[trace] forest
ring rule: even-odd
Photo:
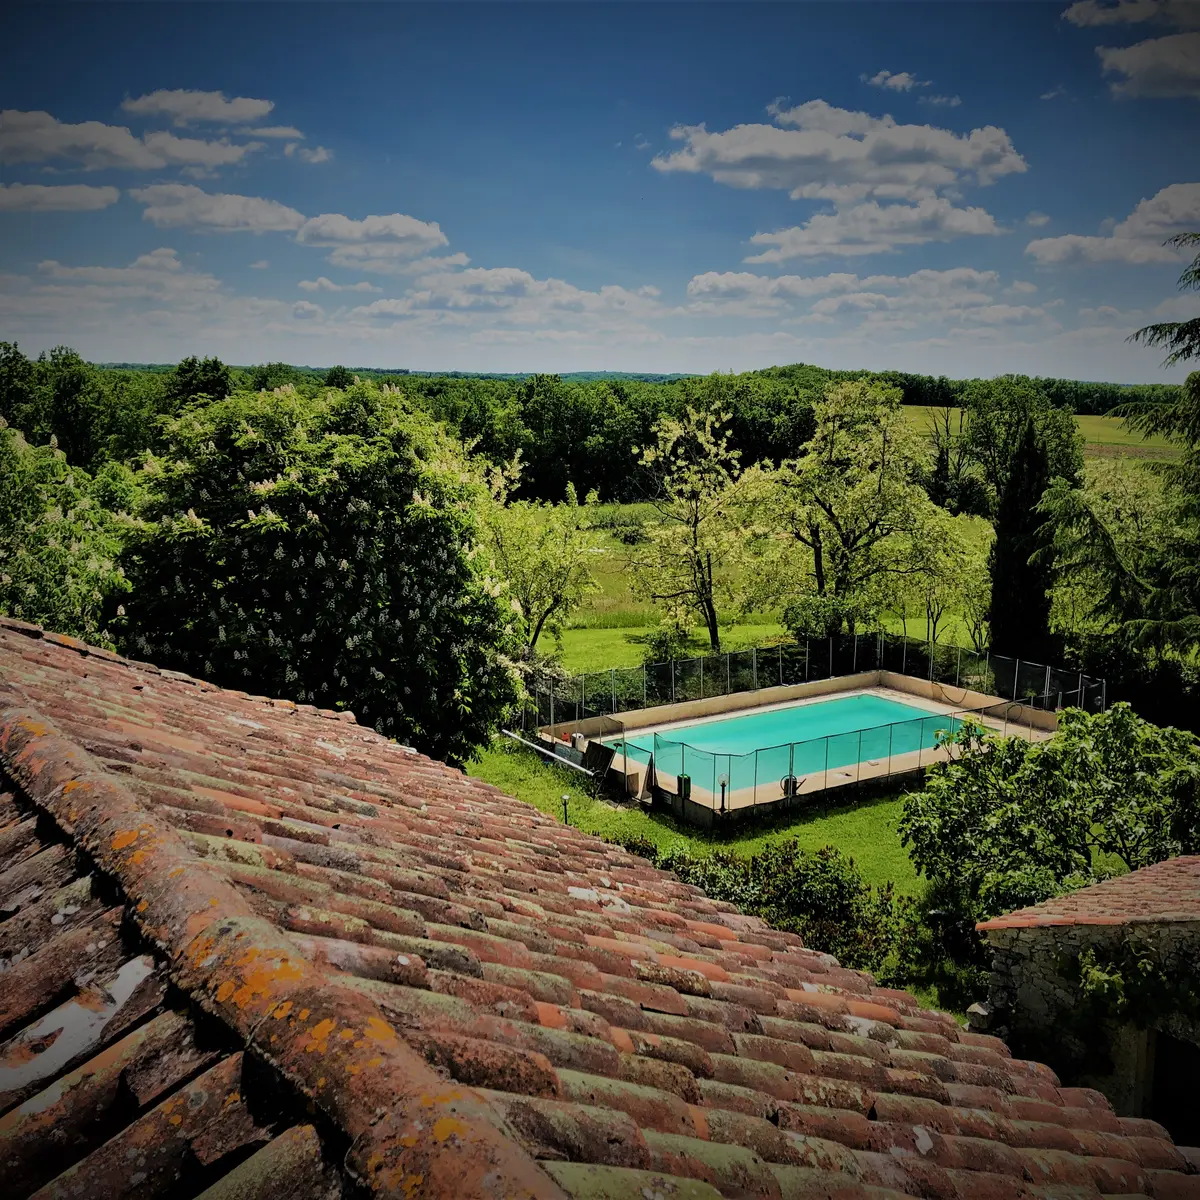
[[[64,346],[33,356],[0,342],[0,612],[222,684],[356,713],[360,722],[454,764],[472,763],[530,802],[545,805],[559,784],[517,768],[493,743],[535,676],[561,674],[571,637],[608,625],[625,652],[656,661],[729,646],[750,629],[782,638],[915,627],[925,636],[1106,677],[1111,711],[1064,717],[1058,736],[1034,749],[965,727],[957,760],[931,769],[921,789],[891,800],[889,877],[872,884],[836,850],[800,848],[795,827],[745,853],[709,852],[639,815],[587,809],[595,826],[784,927],[796,928],[882,977],[934,985],[960,1004],[981,981],[975,919],[1174,853],[1200,851],[1200,742],[1200,601],[1200,371],[1179,386],[1126,387],[1014,376],[960,381],[795,365],[734,374],[677,377],[425,374],[265,364],[242,368],[195,356],[168,367],[91,364]],[[1147,331],[1182,360],[1200,352],[1193,321]],[[593,642],[587,666],[608,668],[615,642]],[[922,901],[891,888],[899,873],[922,882]],[[1002,834],[1036,824],[1039,838]],[[873,853],[879,825],[860,844]]]

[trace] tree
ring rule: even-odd
[[[578,503],[573,486],[568,485],[566,503],[556,505],[508,499],[509,488],[517,481],[510,476],[497,486],[493,503],[487,507],[483,520],[485,541],[491,552],[497,574],[507,581],[510,593],[517,600],[525,630],[525,656],[532,659],[540,636],[545,630],[560,638],[563,622],[580,606],[588,593],[598,589],[589,566],[594,543],[585,530],[586,508]]]
[[[37,438],[42,420],[39,403],[35,366],[20,350],[16,343],[0,342],[0,416],[11,426],[24,432],[28,437]]]
[[[6,427],[0,419],[0,611],[103,646],[113,645],[106,624],[117,599],[128,590],[128,584],[116,560],[130,520],[126,513],[136,507],[136,493],[129,471],[110,463],[96,479],[69,463],[52,436],[50,446],[31,446],[19,431]]]
[[[1178,460],[1155,464],[1155,473],[1162,481],[1161,499],[1143,503],[1144,511],[1134,516],[1128,505],[1122,511],[1095,494],[1074,495],[1062,488],[1051,489],[1041,508],[1048,530],[1068,566],[1085,570],[1094,578],[1102,609],[1115,624],[1114,632],[1138,651],[1187,657],[1200,648],[1200,372],[1190,374],[1175,401],[1131,404],[1119,410],[1127,425],[1143,433],[1164,434],[1183,450]]]
[[[707,631],[713,653],[720,652],[719,605],[728,594],[727,572],[740,555],[742,538],[738,523],[738,504],[741,494],[739,453],[729,447],[728,414],[711,407],[697,409],[689,404],[681,418],[663,417],[655,426],[656,444],[636,452],[655,480],[654,506],[659,520],[651,527],[649,541],[634,554],[630,568],[644,575],[651,598],[664,608],[668,623],[686,629],[692,614]]]
[[[952,517],[942,509],[934,508],[929,519],[913,533],[908,550],[909,555],[921,569],[893,577],[889,607],[902,617],[907,635],[907,618],[914,613],[924,619],[928,637],[935,645],[946,619],[953,613],[962,614],[974,642],[982,637],[976,623],[985,620],[990,588],[987,561],[991,540],[991,528],[981,518]],[[977,648],[981,653],[987,642],[981,639]]]
[[[343,390],[352,386],[355,381],[355,376],[346,366],[336,365],[326,373],[324,382],[327,387]]]
[[[193,356],[183,359],[167,377],[164,389],[164,408],[167,413],[175,415],[186,405],[198,399],[219,400],[224,399],[232,389],[231,375],[228,367],[216,357],[209,357],[201,360]]]
[[[288,364],[280,361],[257,365],[249,369],[247,382],[250,389],[272,391],[277,388],[302,382],[304,377]]]
[[[1086,636],[1126,636],[1133,624],[1143,617],[1151,580],[1163,569],[1163,548],[1171,544],[1177,536],[1160,474],[1141,467],[1130,468],[1105,460],[1088,465],[1084,487],[1075,489],[1058,480],[1045,494],[1039,508],[1052,542],[1054,577],[1052,615],[1054,625],[1076,641]]]
[[[953,513],[984,514],[988,512],[988,497],[978,466],[973,458],[965,431],[967,415],[964,409],[947,406],[932,410],[928,418],[929,438],[934,460],[925,475],[925,488],[933,502]]]
[[[1160,346],[1169,350],[1163,365],[1168,366],[1195,358],[1200,358],[1200,318],[1194,318],[1188,321],[1160,323],[1143,327],[1132,334],[1129,340],[1151,346]],[[1200,289],[1200,253],[1197,254],[1178,280],[1180,290]],[[1200,232],[1184,232],[1166,240],[1164,245],[1180,248],[1200,245]]]
[[[830,384],[815,408],[815,432],[801,456],[784,462],[776,469],[758,469],[749,473],[748,488],[757,516],[756,536],[762,551],[763,569],[758,573],[760,597],[783,605],[796,629],[830,635],[872,621],[888,600],[888,591],[899,577],[919,574],[926,568],[915,548],[923,530],[937,522],[939,511],[917,481],[920,463],[918,440],[900,409],[900,391],[867,381]]]
[[[952,757],[929,767],[923,789],[906,796],[899,830],[916,866],[926,875],[942,903],[951,905],[972,923],[1096,881],[1117,870],[1131,870],[1200,849],[1200,740],[1186,731],[1155,726],[1139,717],[1127,704],[1119,703],[1099,715],[1072,708],[1060,713],[1058,733],[1042,744],[998,736],[969,721],[940,738]]]
[[[39,356],[35,370],[40,392],[41,421],[39,428],[29,431],[31,437],[40,442],[54,436],[69,463],[91,471],[102,459],[102,427],[105,405],[105,395],[95,369],[69,347],[58,346]]]
[[[1038,506],[1051,481],[1046,448],[1032,417],[1028,417],[1008,469],[1004,473],[995,524],[996,536],[990,553],[991,598],[989,617],[992,650],[997,653],[1047,663],[1055,657],[1050,626],[1052,567],[1045,554],[1037,554],[1048,546]]]
[[[1039,441],[1044,449],[1049,475],[1077,483],[1083,465],[1082,442],[1070,410],[1053,406],[1045,392],[1035,381],[1020,376],[1004,376],[989,380],[974,380],[963,386],[962,405],[967,415],[965,438],[966,449],[978,467],[990,497],[987,515],[995,515],[1010,474],[1017,463],[1028,424],[1032,420]]]
[[[146,462],[148,525],[122,558],[133,586],[121,632],[129,651],[219,682],[329,707],[351,707],[363,722],[448,761],[461,762],[483,743],[517,700],[519,688],[512,661],[520,647],[515,615],[477,546],[477,510],[488,502],[488,489],[454,443],[425,415],[411,410],[395,390],[364,385],[308,398],[288,388],[278,393],[242,393],[186,409],[166,427],[167,449]]]

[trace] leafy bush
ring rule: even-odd
[[[146,461],[148,523],[123,558],[133,586],[123,627],[124,641],[137,654],[221,683],[330,707],[351,707],[363,722],[448,761],[462,761],[481,745],[517,699],[520,688],[511,663],[519,648],[512,609],[476,549],[476,510],[486,501],[486,488],[434,422],[410,410],[396,393],[363,385],[308,398],[299,393],[235,393],[224,400],[190,407],[166,427],[167,449]]]
[[[852,861],[831,845],[810,853],[793,840],[776,843],[749,857],[721,851],[698,857],[680,849],[661,854],[644,838],[626,844],[628,849],[675,873],[681,880],[703,888],[713,898],[730,902],[781,930],[799,934],[809,946],[834,955],[844,966],[871,971],[882,981],[896,982],[909,976],[915,907],[911,900],[896,896],[890,884],[877,889],[866,883]]]
[[[652,627],[641,639],[644,646],[643,661],[647,664],[658,664],[691,657],[693,653],[691,630],[685,626],[669,621],[664,621]]]
[[[0,417],[0,611],[106,646],[112,645],[104,618],[130,586],[116,560],[129,523],[116,512],[137,507],[131,472],[111,463],[94,479],[79,467],[71,467],[52,437],[50,446],[30,446],[19,432],[6,427]]]

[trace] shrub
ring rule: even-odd
[[[794,839],[773,844],[748,858],[722,851],[698,857],[680,849],[660,854],[643,838],[625,846],[677,875],[681,880],[703,888],[713,898],[734,903],[746,913],[758,916],[774,928],[799,934],[809,946],[834,955],[844,966],[871,971],[882,981],[896,982],[908,976],[915,909],[911,901],[895,895],[891,884],[875,889],[865,882],[852,861],[831,845],[812,853],[801,848]]]

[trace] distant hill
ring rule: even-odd
[[[540,372],[504,373],[500,372],[434,371],[413,370],[400,368],[382,368],[358,365],[347,368],[357,374],[375,377],[410,376],[437,378],[467,378],[524,380]],[[612,371],[577,371],[557,374],[564,381],[587,382],[609,380],[667,383],[696,376],[686,373],[647,373]],[[163,373],[174,369],[175,363],[100,362],[96,366],[114,370],[135,370],[153,373]],[[323,376],[330,368],[293,364],[288,364],[296,372]],[[234,370],[250,371],[251,365],[227,364]]]

